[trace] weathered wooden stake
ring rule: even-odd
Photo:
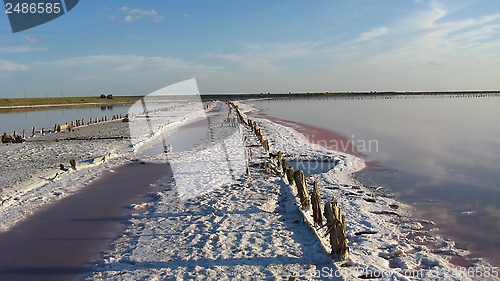
[[[286,177],[290,185],[293,185],[294,183],[294,168],[291,166],[286,169]]]
[[[70,165],[73,170],[74,170],[78,169],[76,167],[76,163],[75,159],[71,159],[70,161]]]
[[[294,180],[296,184],[298,192],[298,195],[300,199],[302,210],[306,210],[310,207],[310,203],[311,203],[309,194],[307,186],[305,180],[305,176],[302,170],[300,170],[294,173]]]
[[[313,212],[313,219],[316,225],[321,225],[323,224],[323,220],[321,212],[321,199],[318,188],[318,184],[315,180],[313,187],[313,191],[311,195],[311,199]]]
[[[269,146],[269,141],[267,140],[265,140],[262,145],[263,145],[263,148],[267,151],[265,152],[269,152],[270,147]]]
[[[346,222],[345,215],[341,214],[340,209],[336,201],[332,200],[330,203],[325,204],[324,213],[327,220],[328,232],[330,235],[330,243],[332,250],[331,255],[336,259],[344,260],[348,258],[349,254],[349,249],[347,245],[346,228]]]
[[[282,174],[285,175],[286,175],[286,171],[287,171],[288,164],[287,160],[283,158],[281,161]]]

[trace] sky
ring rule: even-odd
[[[82,0],[73,10],[55,20],[22,32],[12,33],[4,7],[0,7],[0,97],[86,96],[107,93],[118,95],[145,95],[158,89],[187,79],[196,78],[201,93],[264,93],[360,91],[445,91],[500,90],[500,0],[471,0],[429,1],[425,0],[275,1],[210,0],[204,1]]]

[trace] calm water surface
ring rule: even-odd
[[[42,108],[36,110],[32,109],[26,111],[14,112],[10,112],[0,111],[0,133],[6,132],[11,134],[13,131],[22,132],[22,130],[30,131],[32,127],[49,129],[53,129],[55,124],[62,124],[84,118],[87,122],[91,118],[101,118],[105,116],[112,117],[112,115],[126,114],[130,108],[130,105],[117,105],[113,106],[108,106],[64,107]]]
[[[11,134],[13,131],[20,132],[23,130],[30,132],[32,127],[49,129],[53,129],[55,124],[62,124],[84,118],[88,122],[89,118],[101,118],[106,116],[110,119],[114,115],[133,113],[141,113],[146,109],[140,104],[136,105],[89,106],[69,106],[63,107],[41,108],[36,109],[32,108],[20,111],[14,111],[0,110],[0,133],[6,132]],[[162,101],[157,102],[149,100],[147,105],[148,110],[170,107],[186,103],[177,101]]]
[[[462,246],[472,251],[472,257],[480,256],[485,257],[496,266],[500,266],[500,240],[497,235],[500,231],[500,97],[432,97],[371,98],[357,99],[335,98],[315,98],[266,100],[251,102],[271,116],[303,123],[342,133],[367,155],[367,160],[379,161],[381,166],[370,168],[358,174],[360,179],[370,184],[386,186],[401,200],[416,207],[415,217],[436,221],[441,234],[456,241]],[[372,142],[371,146],[365,145],[370,141],[376,141],[377,146]]]

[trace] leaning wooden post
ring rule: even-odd
[[[344,260],[348,258],[349,254],[349,249],[347,245],[346,226],[346,222],[345,215],[341,214],[340,209],[336,201],[334,200],[325,204],[324,212],[327,220],[328,232],[330,235],[330,243],[332,250],[331,255],[336,259]]]
[[[302,170],[300,170],[294,173],[294,180],[296,184],[299,198],[300,198],[301,206],[303,210],[307,210],[310,206],[310,199],[308,189],[305,180],[305,176]]]
[[[318,185],[318,184],[315,180],[313,187],[313,191],[311,195],[311,199],[313,212],[313,219],[316,225],[321,225],[323,224],[323,220],[321,212],[321,198],[319,194]]]
[[[269,141],[267,140],[265,140],[262,145],[266,152],[269,152],[270,147],[269,146]]]
[[[32,129],[32,137],[36,136],[35,135],[35,131],[36,129],[34,126]]]

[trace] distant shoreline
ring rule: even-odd
[[[228,99],[231,100],[241,100],[259,98],[305,97],[325,96],[340,97],[355,97],[378,96],[394,96],[403,95],[407,96],[424,95],[429,96],[452,95],[461,95],[465,96],[470,95],[500,95],[500,91],[454,91],[432,92],[419,91],[419,92],[378,91],[366,92],[313,92],[265,93],[233,94],[205,94],[200,96],[203,101]],[[0,110],[26,109],[35,108],[42,108],[66,106],[88,106],[132,104],[145,96],[115,96],[111,99],[105,99],[98,97],[73,97],[57,98],[53,97],[43,98],[0,98]]]
[[[31,108],[48,107],[71,106],[90,106],[109,105],[128,104],[132,104],[143,96],[115,96],[111,99],[96,97],[74,97],[56,98],[52,97],[44,98],[0,98],[0,109],[18,109]]]

